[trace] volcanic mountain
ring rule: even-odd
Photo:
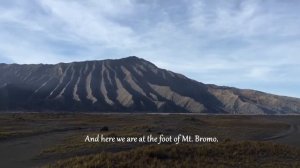
[[[252,90],[244,90],[235,88],[204,84],[188,78],[183,75],[159,68],[153,64],[143,59],[134,56],[115,60],[90,61],[66,63],[61,63],[53,65],[37,64],[28,65],[10,64],[0,64],[0,111],[71,111],[94,112],[176,112],[207,113],[246,114],[300,114],[300,99],[274,95]]]

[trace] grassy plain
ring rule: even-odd
[[[300,144],[298,144],[300,116],[249,116],[215,115],[171,114],[97,114],[71,113],[5,113],[0,115],[0,149],[0,167],[31,167],[35,166],[56,167],[166,167],[174,166],[185,167],[232,167],[299,167],[300,159],[299,150]],[[176,136],[180,134],[218,137],[219,143],[208,143],[168,144],[158,145],[154,143],[88,143],[83,141],[87,135],[95,136],[100,133],[106,136],[139,136],[148,135],[159,136],[160,134]],[[25,150],[24,154],[19,150]]]

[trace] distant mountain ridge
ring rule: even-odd
[[[214,85],[207,85],[188,78],[182,75],[166,70],[158,68],[152,63],[138,57],[133,56],[125,58],[113,60],[91,61],[65,63],[61,63],[53,65],[45,64],[33,64],[29,65],[9,64],[0,64],[0,111],[71,111],[94,112],[181,112],[204,113],[245,114],[300,114],[300,99],[274,95],[252,90],[245,90],[228,87],[222,87]]]

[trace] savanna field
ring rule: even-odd
[[[5,167],[12,165],[16,167],[112,167],[227,167],[300,167],[299,136],[300,116],[249,116],[213,115],[167,114],[94,114],[72,113],[55,114],[41,113],[9,113],[0,115],[0,137],[1,157],[1,165]],[[173,143],[166,143],[159,145],[155,143],[89,143],[84,141],[87,135],[95,136],[99,134],[114,137],[136,137],[148,135],[158,136],[162,134],[175,136],[179,134],[190,135],[197,135],[205,137],[218,137],[218,143],[181,143],[177,145]]]

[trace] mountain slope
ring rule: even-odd
[[[257,114],[292,114],[300,112],[300,99],[278,96],[255,91],[209,85],[204,84],[190,79],[180,74],[174,73],[157,67],[153,64],[145,60],[135,57],[129,57],[121,59],[115,60],[92,61],[65,63],[50,65],[37,64],[33,65],[0,64],[0,111],[7,111],[19,110],[38,111],[87,111],[110,112],[184,112],[207,113]]]

